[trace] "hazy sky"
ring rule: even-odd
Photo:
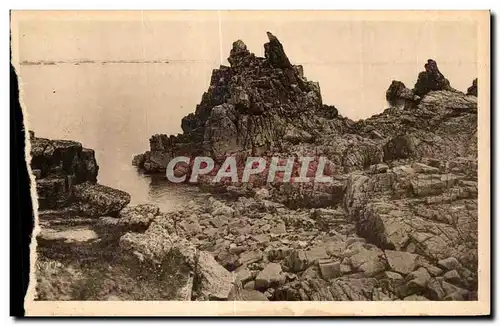
[[[99,12],[68,13],[61,12],[49,16],[43,13],[31,14],[30,19],[22,19],[19,23],[19,36],[18,51],[20,60],[142,60],[180,60],[213,63],[210,69],[215,68],[221,63],[225,64],[233,41],[241,39],[246,43],[250,51],[263,56],[263,44],[267,42],[266,31],[270,31],[280,39],[292,63],[304,65],[305,75],[309,80],[319,81],[325,103],[337,105],[341,113],[355,119],[365,117],[383,110],[385,92],[392,79],[401,80],[411,88],[428,58],[436,59],[440,69],[456,89],[465,90],[477,75],[477,25],[465,16],[458,20],[433,20],[414,19],[401,21],[396,14],[390,19],[377,19],[371,20],[349,19],[329,12],[304,14],[285,12],[278,13],[204,12],[142,12],[112,13]],[[184,110],[192,112],[195,107]],[[199,89],[200,96],[205,89]]]

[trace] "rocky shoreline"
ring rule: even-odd
[[[228,60],[232,66],[213,70],[210,86],[194,112],[182,119],[183,135],[153,135],[150,140],[150,150],[133,158],[133,164],[149,173],[164,172],[168,161],[175,156],[210,156],[219,164],[229,155],[237,156],[240,165],[249,156],[295,156],[328,157],[326,173],[334,179],[331,183],[283,183],[279,179],[271,183],[257,175],[249,183],[211,182],[212,173],[199,179],[198,186],[215,195],[204,205],[189,202],[184,210],[163,213],[153,204],[130,206],[129,194],[96,183],[98,167],[92,150],[84,149],[78,142],[46,140],[32,136],[32,170],[36,177],[42,230],[38,239],[42,262],[65,261],[56,267],[39,269],[39,299],[78,298],[97,300],[332,300],[477,300],[477,223],[478,219],[477,152],[477,78],[466,94],[452,88],[433,60],[428,61],[412,90],[396,80],[392,82],[386,94],[390,107],[380,114],[356,122],[339,115],[335,107],[323,104],[319,84],[306,80],[302,67],[292,65],[278,39],[268,32],[269,42],[265,44],[265,58],[255,57],[241,40],[234,42]],[[60,234],[70,228],[80,230],[81,238],[70,240]],[[90,266],[76,260],[79,256],[90,257]],[[95,269],[101,284],[89,286],[90,279],[96,279]],[[183,165],[182,172],[189,175],[192,167]],[[54,247],[66,252],[62,259]],[[71,280],[61,286],[57,278]],[[74,284],[82,284],[77,292]]]

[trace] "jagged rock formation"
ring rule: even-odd
[[[287,142],[312,142],[326,130],[340,130],[345,123],[334,107],[323,105],[318,83],[309,81],[304,77],[302,66],[293,66],[284,52],[283,46],[276,37],[268,32],[269,42],[265,44],[265,58],[260,58],[249,52],[245,44],[240,40],[234,42],[228,59],[230,67],[223,66],[213,71],[209,89],[203,94],[201,103],[197,107],[195,113],[190,114],[182,119],[183,134],[175,136],[155,135],[150,138],[150,151],[134,158],[134,164],[143,169],[150,172],[164,171],[168,160],[175,156],[187,154],[192,155],[204,154],[218,159],[230,153],[243,152],[254,155],[270,152],[280,151],[288,146]]]
[[[130,202],[130,195],[122,191],[97,184],[97,176],[99,168],[96,161],[93,149],[83,148],[81,143],[68,140],[52,140],[35,137],[34,132],[30,131],[31,153],[31,166],[36,182],[38,201],[40,210],[65,208],[70,207],[75,208],[79,214],[97,217],[104,215],[115,215]]]

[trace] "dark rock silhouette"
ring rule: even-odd
[[[267,31],[267,34],[269,41],[268,43],[264,44],[265,54],[266,59],[268,60],[271,66],[284,69],[293,67],[292,66],[284,50],[283,46],[277,38],[271,33]]]
[[[130,195],[122,191],[97,184],[98,167],[93,149],[83,148],[81,143],[68,140],[52,140],[44,138],[37,138],[33,131],[28,131],[31,143],[31,169],[35,177],[39,208],[39,210],[68,208],[70,206],[83,215],[95,217],[106,215],[115,215],[130,202]]]
[[[478,91],[477,84],[477,79],[478,78],[474,79],[472,84],[467,90],[467,95],[472,95],[477,97],[477,89]]]
[[[421,97],[425,95],[431,91],[446,90],[453,90],[450,85],[450,83],[443,75],[439,70],[435,61],[430,58],[425,65],[425,70],[419,74],[418,79],[413,90],[415,94]]]
[[[420,99],[420,97],[416,95],[413,91],[407,88],[403,82],[393,80],[386,93],[386,99],[390,104],[394,105],[400,102],[412,101],[416,101]]]

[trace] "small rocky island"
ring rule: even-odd
[[[295,183],[271,182],[257,177],[246,183],[212,183],[208,177],[199,179],[198,186],[214,195],[204,204],[187,203],[184,210],[163,213],[153,204],[130,206],[129,194],[96,183],[98,168],[93,152],[76,142],[42,139],[31,136],[31,167],[36,178],[41,232],[38,237],[37,290],[39,300],[313,300],[357,301],[364,300],[477,300],[478,277],[477,78],[465,93],[452,88],[433,60],[428,61],[411,90],[398,80],[391,83],[385,95],[391,107],[365,120],[354,121],[339,115],[335,106],[323,104],[319,84],[306,78],[302,67],[291,63],[278,39],[269,32],[263,59],[252,54],[241,40],[234,42],[228,60],[230,64],[213,71],[209,88],[194,112],[182,119],[182,135],[152,135],[149,150],[133,158],[133,164],[147,173],[164,172],[170,159],[177,156],[210,156],[219,164],[229,155],[236,155],[241,163],[249,156],[271,157],[308,156],[329,158],[325,173],[334,179],[331,183]],[[69,228],[79,237],[67,237]],[[189,174],[191,167],[183,167],[183,172]]]

